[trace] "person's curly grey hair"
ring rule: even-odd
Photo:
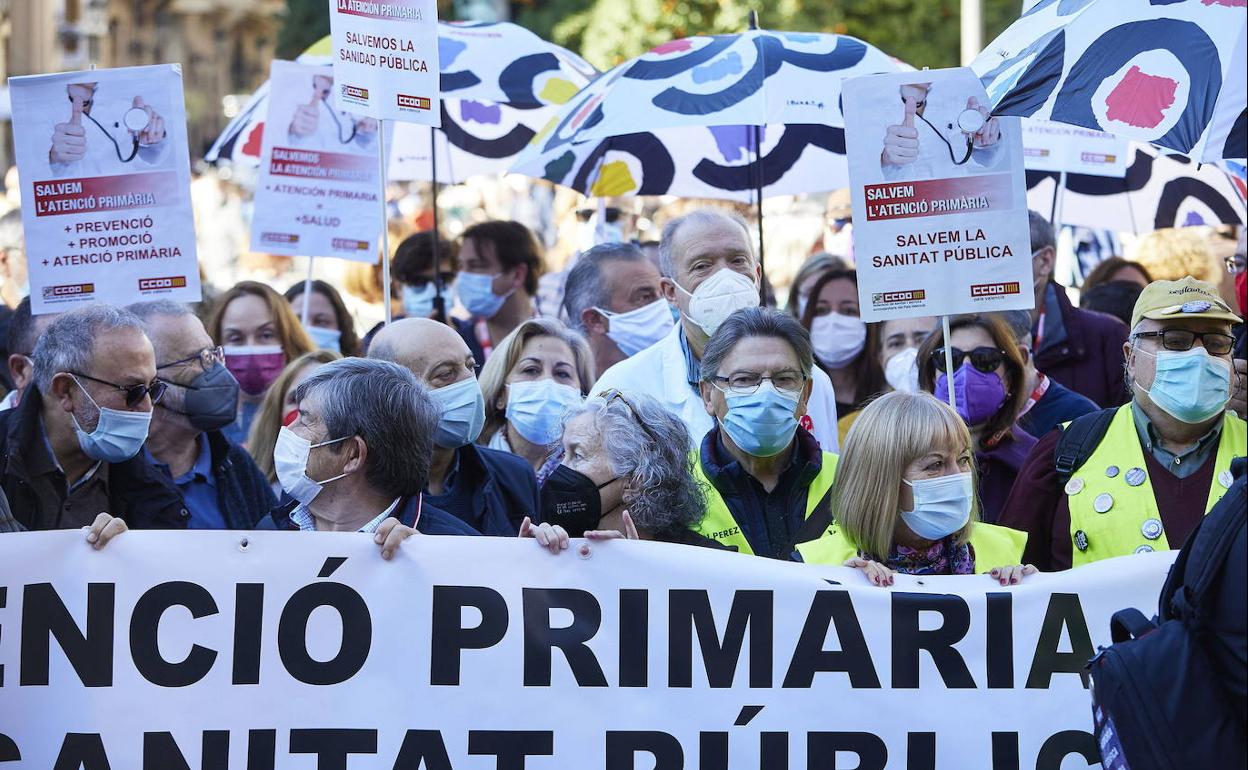
[[[689,434],[684,424],[650,396],[638,393],[625,394],[626,402],[619,397],[607,399],[600,395],[588,399],[565,414],[564,424],[583,414],[591,414],[612,472],[626,479],[624,502],[638,529],[652,536],[677,533],[695,526],[704,516],[706,502],[703,490],[692,474]]]
[[[59,315],[47,328],[39,338],[32,353],[34,381],[40,393],[46,395],[50,392],[52,381],[57,374],[63,372],[76,372],[88,375],[93,368],[96,341],[102,333],[121,328],[132,328],[144,334],[143,322],[127,309],[105,304],[98,304],[71,310]]]

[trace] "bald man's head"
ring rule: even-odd
[[[437,321],[421,318],[406,318],[391,323],[376,334],[369,347],[369,358],[391,361],[409,369],[423,384],[435,389],[475,376],[477,365],[468,346],[453,328]]]

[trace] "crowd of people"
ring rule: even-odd
[[[427,230],[406,238],[393,254],[397,318],[360,334],[335,286],[322,280],[295,284],[283,295],[264,282],[243,281],[198,308],[160,299],[121,307],[100,304],[37,317],[23,297],[7,318],[7,394],[0,413],[0,532],[83,527],[97,549],[129,528],[371,532],[385,559],[414,534],[527,538],[558,554],[575,538],[654,540],[770,558],[857,567],[876,585],[890,585],[894,574],[989,574],[1003,584],[1116,556],[1179,547],[1234,481],[1230,461],[1246,453],[1243,234],[1228,268],[1238,284],[1237,303],[1206,279],[1153,280],[1146,265],[1110,258],[1087,277],[1079,307],[1053,278],[1057,244],[1046,218],[1030,214],[1035,309],[956,316],[945,331],[937,317],[863,322],[853,263],[828,254],[813,255],[798,273],[784,309],[767,308],[764,276],[746,222],[723,211],[704,208],[668,220],[656,250],[625,242],[594,245],[559,277],[558,311],[537,300],[543,264],[538,240],[516,221],[474,224],[454,244]]]

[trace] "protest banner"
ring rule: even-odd
[[[862,319],[878,322],[894,318],[1031,308],[1034,304],[1024,170],[1018,119],[990,117],[987,96],[971,70],[964,68],[873,75],[846,80],[843,86],[846,139],[853,215],[855,255]]]
[[[384,226],[379,164],[380,126],[375,119],[340,111],[328,100],[335,84],[331,67],[274,61],[271,67],[271,91],[261,154],[261,163],[251,241],[252,250],[290,255],[339,257],[370,262],[377,261],[378,238]]]
[[[0,759],[33,768],[315,768],[457,770],[504,768],[600,770],[828,770],[1069,770],[1095,765],[1090,700],[1079,672],[1097,646],[1109,643],[1109,615],[1130,605],[1152,613],[1173,552],[1123,557],[1002,587],[988,576],[897,577],[893,589],[872,587],[858,570],[783,562],[669,544],[617,540],[552,555],[531,540],[412,536],[388,563],[368,535],[347,533],[128,532],[95,553],[77,531],[7,535],[0,539]]]
[[[1129,140],[1108,133],[1052,121],[1021,118],[1024,162],[1027,171],[1052,171],[1120,178],[1125,176],[1130,153]]]
[[[10,78],[15,155],[21,181],[22,217],[29,268],[31,305],[33,314],[60,312],[96,302],[119,304],[157,298],[194,303],[201,299],[194,224],[189,192],[190,177],[181,68],[173,64]]]
[[[330,21],[337,103],[341,109],[384,120],[395,120],[433,126],[440,126],[438,23],[436,0],[330,0]]]

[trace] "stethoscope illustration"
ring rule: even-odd
[[[90,111],[94,103],[94,97],[82,101],[81,113],[101,130],[113,145],[118,159],[124,163],[130,162],[136,157],[140,147],[139,134],[147,128],[150,123],[150,116],[146,109],[134,107],[128,108],[123,115],[121,121],[114,122],[113,127],[118,128],[125,127],[132,134],[132,144],[129,155],[123,157],[121,145],[108,129],[92,116]],[[69,100],[73,103],[74,97],[70,95]]]
[[[960,161],[955,156],[953,145],[936,126],[926,119],[922,113],[927,100],[921,100],[915,102],[915,113],[924,123],[928,125],[942,142],[946,145],[951,162],[955,165],[964,165],[969,161],[974,149],[972,136],[984,127],[986,120],[980,111],[968,108],[960,112],[956,120],[956,127],[963,132],[966,138],[966,147],[965,154]],[[955,124],[951,123],[946,126],[951,130],[955,128]]]
[[[340,144],[346,145],[352,142],[357,135],[357,128],[356,123],[352,121],[349,135],[343,138],[343,125],[335,109],[329,102],[329,89],[319,86],[315,86],[318,90],[319,100],[326,108],[337,129],[336,134]]]

